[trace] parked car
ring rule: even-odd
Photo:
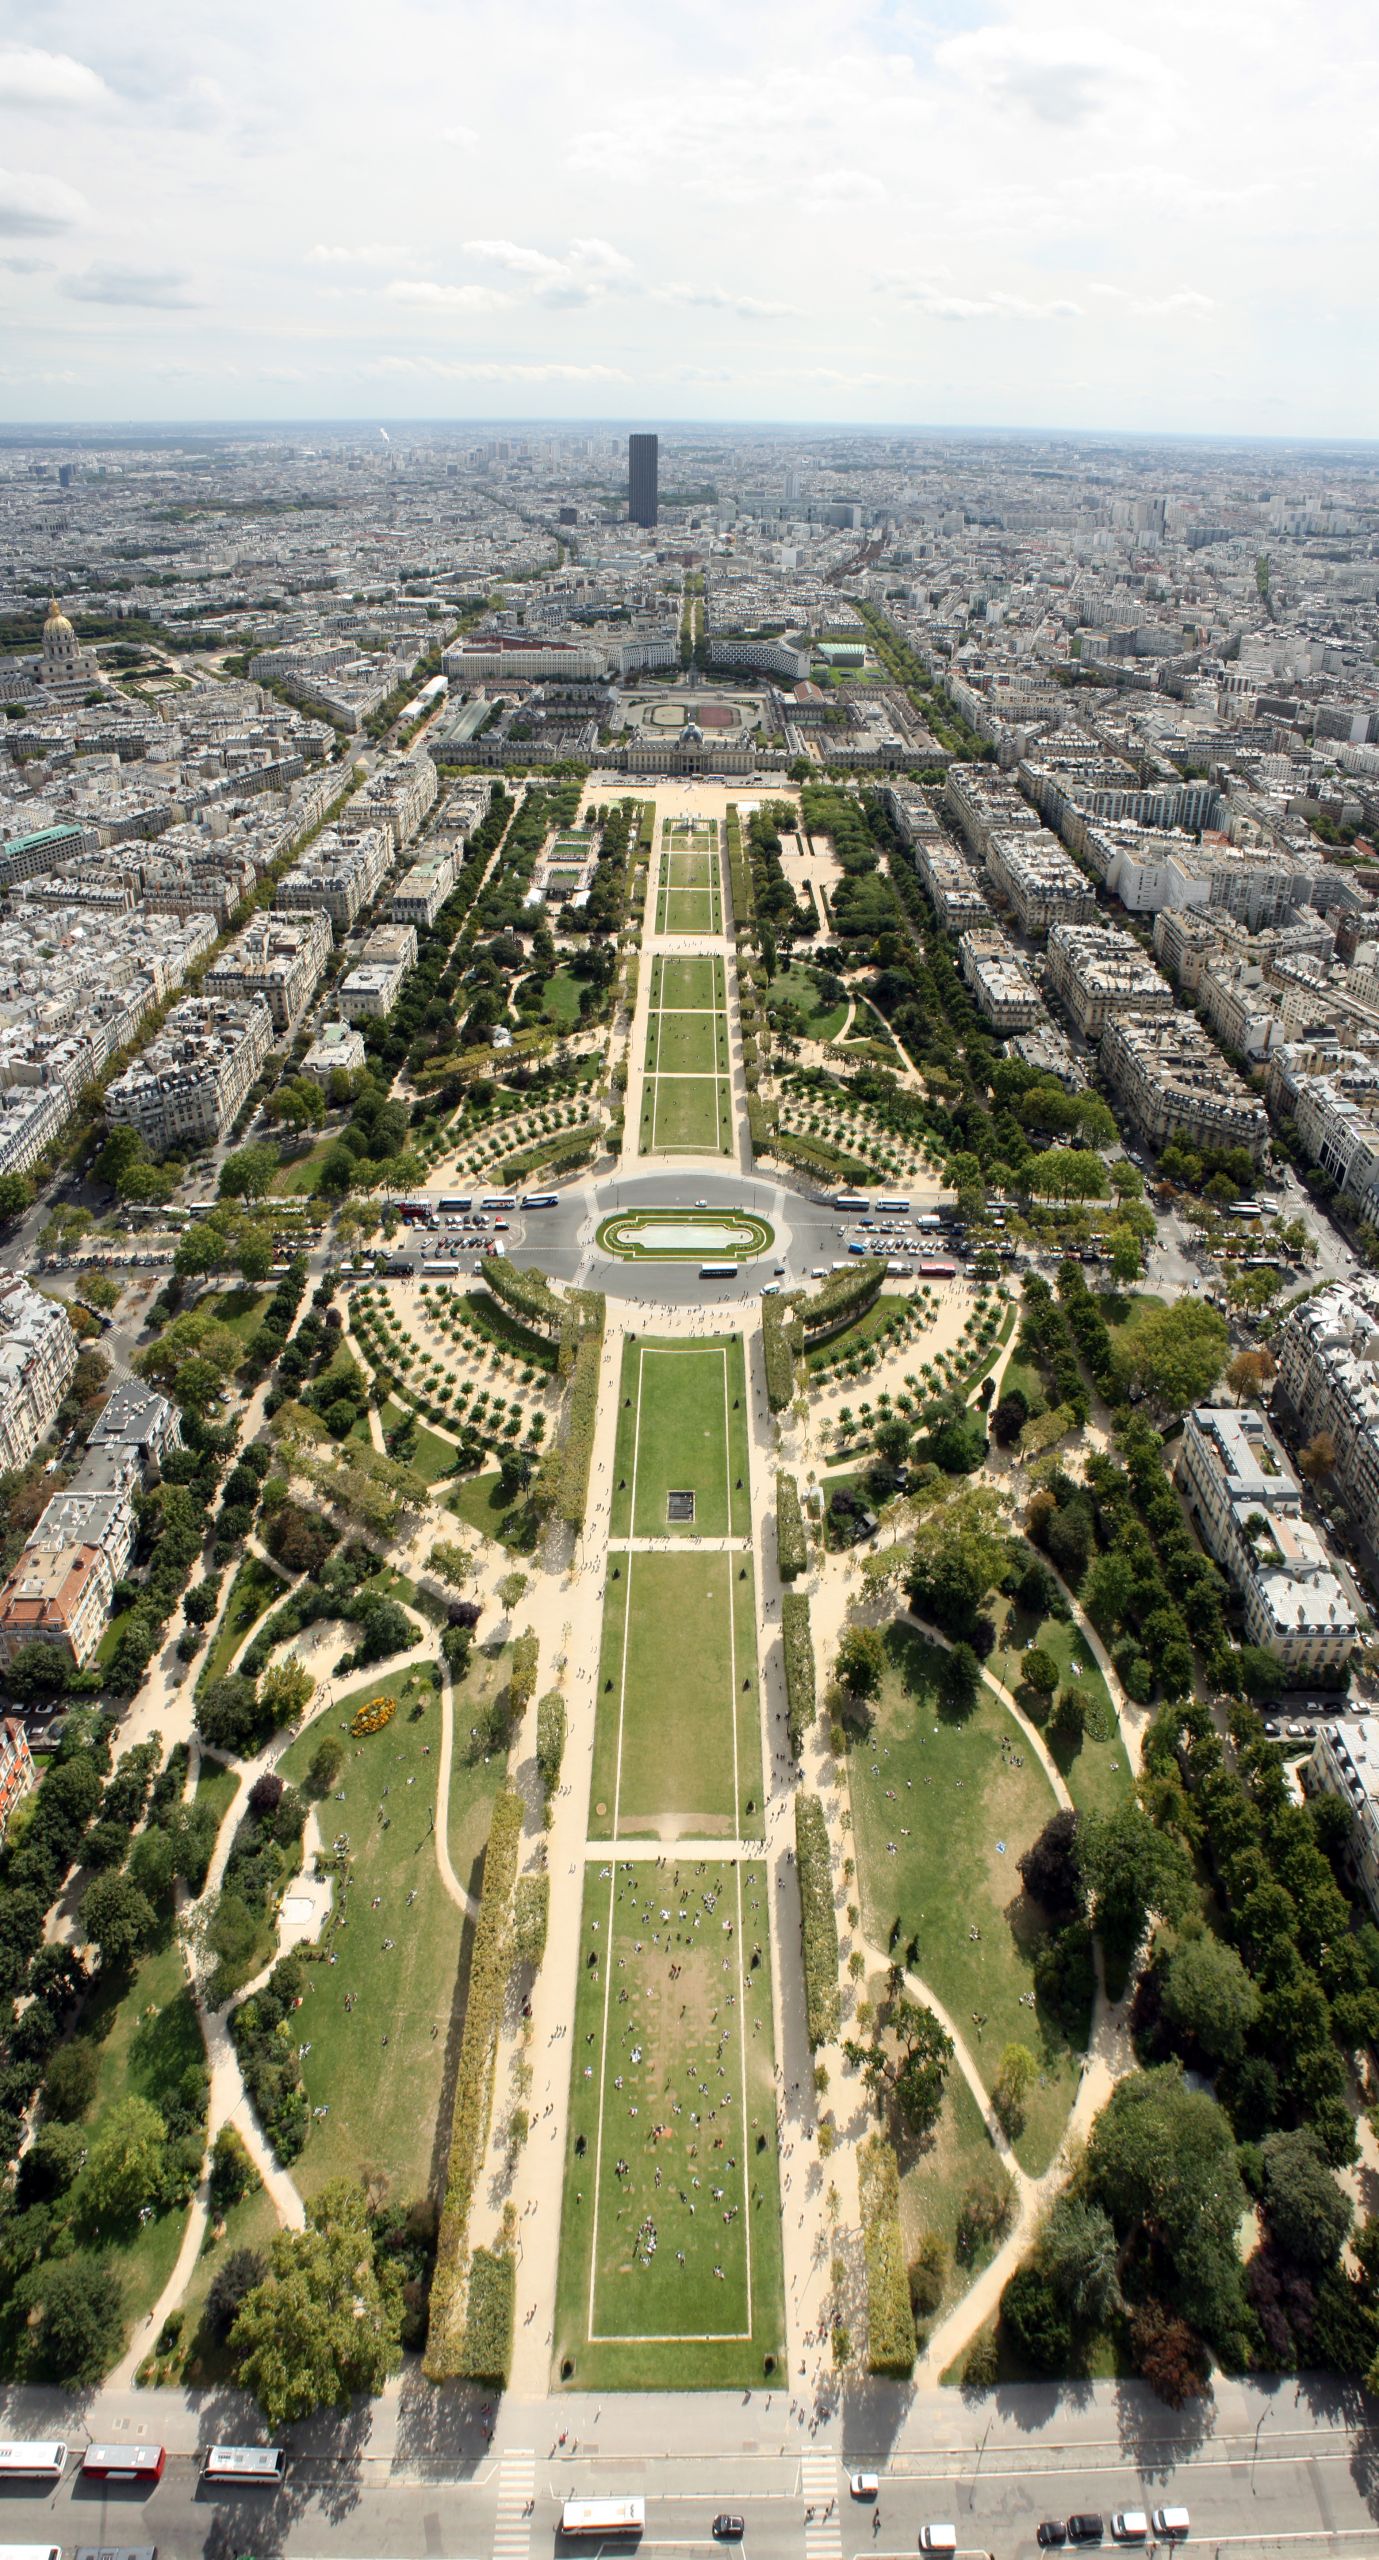
[[[1112,2513],[1111,2528],[1114,2539],[1121,2543],[1135,2543],[1147,2541],[1149,2533],[1149,2521],[1147,2513],[1143,2510],[1131,2509]]]
[[[712,2531],[714,2539],[721,2541],[734,2541],[742,2539],[745,2529],[744,2518],[739,2514],[724,2511],[713,2518]]]
[[[1041,2521],[1037,2528],[1036,2537],[1038,2544],[1044,2548],[1063,2548],[1067,2541],[1067,2526],[1061,2519],[1048,2518]]]
[[[849,2493],[856,2499],[875,2499],[879,2494],[879,2475],[869,2471],[858,2471],[849,2475]]]
[[[1099,2513],[1083,2512],[1070,2515],[1067,2520],[1068,2538],[1074,2543],[1080,2545],[1099,2544],[1104,2540],[1104,2518]]]
[[[1178,2540],[1186,2538],[1190,2529],[1190,2515],[1186,2507],[1174,2505],[1161,2507],[1153,2511],[1153,2522],[1155,2533],[1162,2538],[1169,2540]]]

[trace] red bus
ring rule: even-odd
[[[156,2482],[162,2477],[166,2460],[166,2449],[161,2445],[134,2443],[130,2444],[92,2444],[85,2449],[81,2462],[81,2473],[84,2478]]]

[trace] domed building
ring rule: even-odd
[[[98,677],[97,661],[92,653],[82,650],[72,624],[61,608],[57,598],[53,597],[50,602],[42,633],[41,655],[33,670],[36,682],[45,689],[62,686],[88,685]]]

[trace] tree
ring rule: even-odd
[[[222,1166],[218,1184],[219,1196],[223,1199],[259,1199],[267,1194],[281,1161],[277,1147],[261,1142],[247,1145],[227,1155]]]
[[[1207,2388],[1208,2362],[1199,2337],[1189,2323],[1168,2313],[1160,2303],[1148,2302],[1136,2311],[1131,2323],[1131,2348],[1143,2377],[1170,2408],[1181,2408],[1187,2401],[1202,2396]]]
[[[206,2300],[206,2319],[214,2335],[223,2340],[228,2337],[246,2298],[263,2283],[268,2273],[267,2262],[260,2253],[246,2249],[236,2249],[227,2256],[212,2281]]]
[[[1203,2333],[1222,2341],[1237,2336],[1243,2312],[1236,2235],[1246,2202],[1229,2121],[1211,2097],[1188,2087],[1177,2064],[1129,2074],[1116,2088],[1093,2125],[1086,2156],[1087,2197],[1108,2212],[1123,2247],[1145,2236],[1156,2244],[1171,2271],[1182,2312]]]
[[[98,2384],[118,2353],[124,2331],[121,2282],[106,2261],[79,2256],[41,2260],[15,2285],[11,2306],[28,2320],[29,2369],[32,2377],[76,2388]]]
[[[835,1661],[835,1675],[843,1689],[852,1697],[862,1700],[874,1700],[880,1693],[887,1662],[884,1639],[879,1629],[858,1624],[845,1630]]]
[[[1129,1952],[1138,1944],[1151,1912],[1177,1925],[1197,1900],[1191,1861],[1179,1842],[1155,1825],[1136,1803],[1129,1800],[1108,1816],[1087,1815],[1079,1830],[1079,1854],[1083,1875],[1092,1896],[1094,1923],[1105,1941]]]
[[[210,2202],[217,2215],[221,2215],[251,2192],[259,2183],[258,2173],[242,2138],[234,2126],[227,2123],[221,2127],[212,2146],[208,2183]]]
[[[886,2023],[869,2047],[852,2040],[843,2047],[849,2060],[859,2069],[868,2088],[879,2098],[888,2092],[909,2132],[917,2138],[929,2133],[937,2123],[955,2047],[935,2013],[925,2005],[903,1996],[895,2000]]]
[[[80,2183],[79,2202],[83,2221],[98,2235],[110,2225],[128,2224],[143,2207],[163,2199],[167,2170],[167,2129],[163,2118],[147,2100],[133,2094],[118,2102],[104,2117],[91,2146]]]
[[[1068,2317],[1049,2280],[1034,2263],[1019,2268],[1004,2288],[1000,2304],[1000,2318],[1021,2353],[1036,2369],[1061,2375],[1066,2372],[1073,2345]]]
[[[1038,2067],[1035,2057],[1023,2043],[1015,2041],[1007,2044],[1002,2053],[992,2091],[993,2107],[1008,2137],[1014,2141],[1023,2130],[1026,2118],[1026,2102],[1037,2075]]]
[[[271,1729],[295,1726],[302,1720],[315,1695],[316,1684],[298,1656],[288,1655],[265,1674],[259,1692],[260,1703],[263,1714],[271,1719]]]
[[[1110,1241],[1110,1252],[1112,1276],[1120,1286],[1130,1286],[1139,1275],[1142,1261],[1140,1241],[1128,1227],[1116,1226]]]
[[[35,1194],[33,1182],[27,1175],[20,1173],[8,1173],[0,1176],[0,1219],[10,1219],[18,1216],[32,1204]]]
[[[1178,1413],[1201,1401],[1219,1379],[1229,1351],[1229,1333],[1225,1318],[1198,1298],[1184,1297],[1173,1305],[1150,1309],[1131,1330],[1124,1354],[1130,1377],[1160,1411]]]
[[[99,1875],[88,1889],[83,1903],[82,1922],[86,1937],[98,1947],[103,1967],[113,1970],[128,1965],[151,1944],[157,1928],[156,1913],[144,1893],[122,1873]]]
[[[74,2122],[85,2114],[94,2096],[99,2076],[100,2050],[89,2038],[77,2037],[54,2053],[48,2064],[43,2083],[43,2097],[46,2114],[59,2120]]]
[[[1053,1814],[1018,1863],[1025,1890],[1057,1924],[1072,1918],[1083,1908],[1083,1891],[1078,1847],[1079,1817],[1070,1807]]]
[[[519,1570],[513,1570],[502,1576],[496,1586],[497,1596],[506,1613],[510,1614],[518,1605],[529,1587],[529,1577]]]
[[[1262,2145],[1263,2173],[1262,2205],[1272,2238],[1289,2259],[1310,2275],[1319,2276],[1336,2264],[1352,2224],[1353,2206],[1320,2155],[1309,2131],[1301,2129],[1273,2134]]]
[[[1006,1571],[1007,1547],[1001,1516],[1000,1499],[993,1486],[968,1478],[955,1485],[923,1515],[916,1526],[909,1562],[908,1591],[915,1612],[934,1621],[949,1635],[971,1641],[976,1633],[982,1603]]]
[[[1311,1483],[1321,1482],[1336,1466],[1338,1453],[1333,1435],[1325,1429],[1321,1429],[1299,1450],[1298,1468]]]
[[[1114,2229],[1108,2216],[1099,2206],[1088,2204],[1065,2192],[1057,2197],[1042,2227],[1036,2249],[1036,2261],[1078,2327],[1101,2327],[1121,2305],[1117,2267],[1118,2253]]]
[[[937,1685],[940,1702],[946,1715],[951,1719],[961,1721],[972,1713],[979,1700],[982,1682],[981,1665],[972,1647],[964,1642],[958,1642],[945,1649],[938,1671]]]
[[[271,1713],[261,1706],[256,1682],[248,1674],[231,1674],[211,1684],[197,1701],[193,1718],[203,1743],[212,1749],[233,1756],[243,1756],[258,1749],[275,1727]]]
[[[342,2179],[328,2184],[310,2205],[308,2228],[300,2233],[280,2233],[271,2244],[269,2275],[243,2300],[229,2340],[240,2383],[253,2394],[270,2425],[302,2420],[322,2407],[346,2408],[355,2393],[376,2393],[399,2363],[403,2303],[401,2276],[388,2260],[380,2267],[375,2256],[365,2193]]]
[[[1023,1654],[1021,1664],[1021,1682],[1046,1706],[1058,1687],[1059,1674],[1057,1662],[1047,1650],[1038,1646],[1030,1646]]]
[[[1247,2036],[1259,2017],[1260,1997],[1236,1950],[1211,1934],[1184,1941],[1162,1971],[1162,1996],[1165,2015],[1180,2032],[1194,2039],[1211,2061],[1228,2064],[1241,2058]]]

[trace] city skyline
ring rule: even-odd
[[[1368,223],[1358,156],[1335,149],[1334,98],[1361,117],[1377,76],[1360,11],[1343,9],[1313,29],[1300,75],[1279,8],[1186,17],[950,1],[935,15],[873,6],[648,24],[611,0],[594,28],[535,12],[523,46],[489,6],[468,13],[462,41],[420,0],[403,7],[384,63],[362,10],[276,22],[252,7],[230,24],[104,22],[85,0],[65,0],[45,18],[42,43],[0,42],[0,296],[9,353],[0,373],[0,418],[202,420],[613,414],[704,421],[894,424],[1352,440],[1373,416],[1377,364],[1360,294]],[[524,166],[521,221],[490,210],[514,137]],[[1279,366],[1285,331],[1307,348],[1305,364]]]

